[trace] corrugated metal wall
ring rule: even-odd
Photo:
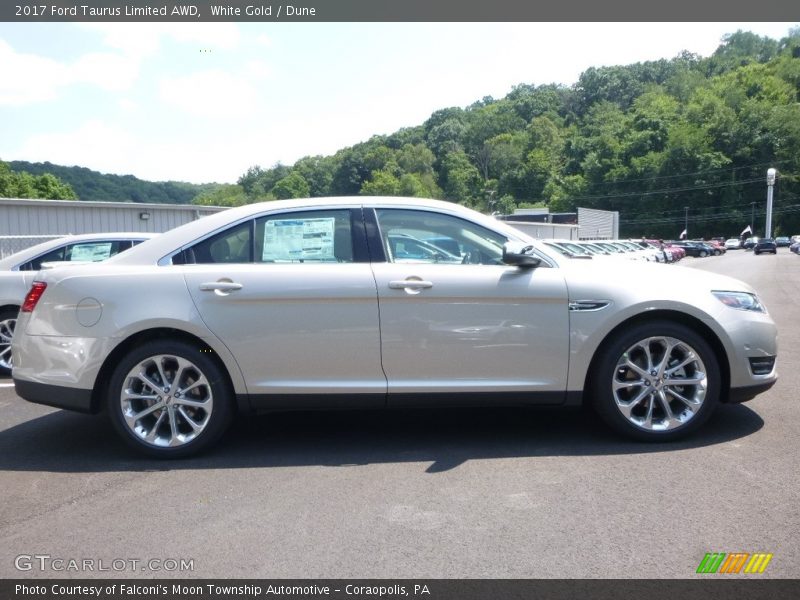
[[[0,236],[11,235],[56,235],[124,231],[135,231],[160,233],[201,217],[225,209],[216,207],[205,207],[190,205],[141,204],[135,203],[95,202],[11,199],[0,198]]]
[[[579,208],[577,209],[580,239],[618,239],[619,233],[619,213],[616,211],[608,211],[593,209]]]
[[[578,239],[578,225],[573,225],[516,221],[508,220],[505,223],[519,230],[536,239],[565,239],[567,240]]]

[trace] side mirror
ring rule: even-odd
[[[533,246],[514,241],[509,241],[504,244],[503,251],[503,255],[502,259],[505,264],[521,267],[526,267],[531,268],[539,266],[542,260],[533,254]]]

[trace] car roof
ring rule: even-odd
[[[65,245],[80,242],[118,240],[149,240],[160,234],[145,232],[102,232],[100,233],[93,233],[61,236],[24,249],[0,260],[0,270],[10,270],[40,255]]]

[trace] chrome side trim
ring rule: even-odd
[[[613,304],[610,300],[578,300],[576,301],[570,301],[568,306],[570,311],[599,311]]]

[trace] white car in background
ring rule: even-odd
[[[33,280],[43,263],[52,262],[92,262],[105,260],[145,240],[152,238],[156,234],[132,232],[116,232],[112,233],[87,234],[66,236],[44,242],[11,255],[0,260],[0,375],[8,375],[11,371],[11,342],[19,309]]]
[[[187,456],[210,446],[221,436],[237,412],[456,405],[593,405],[608,425],[636,439],[663,442],[697,431],[721,402],[744,402],[776,383],[776,327],[754,290],[742,281],[706,272],[639,261],[569,259],[504,223],[450,202],[404,198],[340,197],[267,202],[234,208],[188,223],[99,265],[65,266],[39,272],[25,300],[12,346],[16,393],[29,401],[90,413],[108,410],[112,426],[127,444],[148,455],[165,458]]]
[[[730,238],[725,241],[724,245],[726,249],[742,249],[742,241],[738,238]]]

